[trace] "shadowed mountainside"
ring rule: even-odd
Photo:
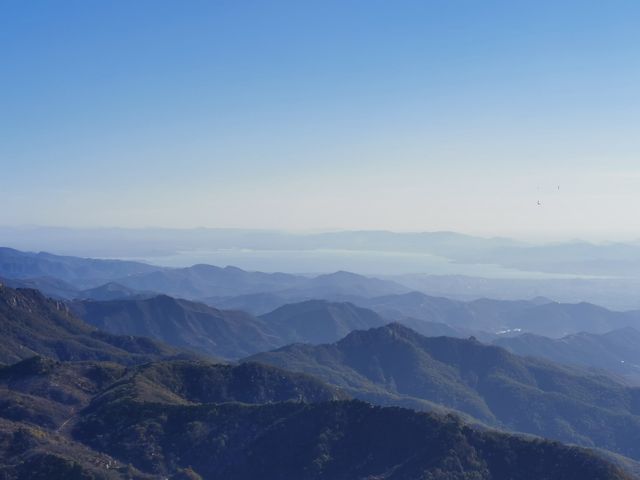
[[[138,363],[180,354],[177,350],[148,338],[126,337],[114,335],[99,331],[72,315],[67,306],[59,301],[47,299],[35,290],[20,289],[16,290],[0,285],[0,334],[2,338],[0,345],[0,361],[10,363],[39,354],[62,360],[107,360],[125,363]]]
[[[146,299],[75,302],[72,307],[75,313],[87,322],[105,331],[121,335],[140,335],[157,339],[177,347],[191,349],[205,354],[227,358],[235,358],[283,345],[264,325],[260,320],[246,313],[237,311],[221,311],[206,305],[161,295]]]
[[[291,370],[308,373],[343,389],[355,397],[382,404],[410,405],[416,408],[429,408],[433,404],[462,411],[488,424],[583,445],[606,448],[639,460],[640,452],[637,440],[640,436],[640,389],[629,388],[609,377],[577,368],[562,366],[538,359],[518,357],[501,348],[482,344],[477,341],[442,337],[424,337],[398,323],[384,327],[354,332],[335,344],[315,346],[307,345],[291,345],[272,352],[255,355],[250,360],[285,367]]]
[[[279,347],[297,341],[316,343],[338,340],[352,330],[382,325],[386,322],[374,312],[346,303],[335,303],[324,301],[311,301],[288,305],[261,317],[255,317],[244,312],[219,310],[203,304],[161,295],[152,298],[127,300],[75,302],[72,306],[75,313],[89,323],[110,333],[122,335],[141,335],[157,339],[177,347],[190,349],[213,356],[234,359]]]

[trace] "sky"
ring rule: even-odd
[[[449,230],[480,235],[504,235],[518,238],[614,240],[640,238],[640,20],[640,2],[632,0],[495,1],[491,0],[355,1],[215,1],[113,0],[104,2],[3,0],[0,5],[0,208],[0,225],[49,225],[79,227],[228,227],[294,230],[381,229],[404,231]]]

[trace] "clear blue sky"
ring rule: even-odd
[[[610,238],[640,236],[637,208],[640,198],[640,1],[480,1],[476,0],[406,1],[42,1],[4,0],[0,10],[0,225],[243,227],[295,229],[366,228],[405,230],[445,230],[518,236]]]

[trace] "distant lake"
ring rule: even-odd
[[[144,257],[136,257],[135,259],[154,264],[173,267],[182,267],[200,263],[222,266],[231,265],[244,269],[271,272],[277,271],[304,274],[325,273],[343,270],[372,275],[390,275],[414,273],[423,273],[435,275],[466,275],[493,278],[576,278],[576,275],[567,275],[525,271],[489,264],[476,264],[456,263],[444,257],[428,254],[382,251],[325,249],[307,250],[263,250],[243,249],[186,250],[171,255]]]

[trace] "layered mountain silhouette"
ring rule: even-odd
[[[72,315],[64,303],[48,299],[34,290],[18,290],[0,287],[0,323],[3,335],[3,361],[12,365],[0,365],[0,468],[3,478],[126,478],[281,479],[422,478],[623,479],[630,478],[602,454],[539,439],[530,439],[468,427],[457,418],[396,408],[381,408],[347,398],[359,389],[307,375],[298,364],[287,365],[298,373],[254,362],[230,365],[176,356],[179,352],[154,341],[100,332]],[[340,342],[355,364],[374,353],[379,359],[357,368],[370,370],[370,378],[353,366],[350,381],[359,382],[358,375],[388,396],[392,378],[397,392],[425,407],[447,404],[448,398],[457,398],[460,411],[486,412],[485,422],[506,425],[493,411],[494,404],[477,387],[489,378],[505,376],[521,387],[538,363],[513,356],[500,348],[457,339],[427,339],[398,324],[350,334]],[[253,323],[293,332],[308,315],[335,328],[316,332],[319,336],[382,320],[375,313],[347,304],[308,302],[284,308],[267,319],[231,312],[239,317],[225,318],[234,329],[246,315]],[[573,399],[577,390],[587,406],[580,416],[591,420],[591,404],[615,413],[627,424],[629,436],[634,435],[632,390],[621,388],[616,398],[611,379],[590,377],[580,382],[558,367],[549,367],[557,374],[548,381],[563,386],[548,391]],[[126,323],[119,314],[141,309],[154,327],[186,310],[185,325],[209,322],[210,306],[159,296],[152,299],[104,302],[83,302],[79,305],[120,305],[109,321]],[[634,452],[621,441],[613,417],[606,416],[607,433],[623,445],[624,454]],[[454,343],[441,348],[430,346],[428,361],[426,344],[433,340]],[[492,369],[480,366],[504,355],[508,359]],[[480,350],[466,363],[466,342]],[[476,372],[476,390],[464,384],[474,377],[460,372]],[[387,366],[388,352],[392,350],[396,367]],[[329,351],[315,360],[320,365],[333,354]],[[426,397],[431,390],[439,393],[434,402]],[[539,403],[548,410],[554,405],[546,401]],[[475,390],[476,398],[461,399]],[[156,320],[163,311],[168,317]]]
[[[287,305],[258,318],[244,312],[231,310],[219,310],[203,304],[161,295],[144,299],[105,301],[89,301],[75,302],[72,307],[77,315],[89,323],[112,334],[147,336],[181,348],[185,348],[218,357],[236,359],[259,352],[269,350],[294,342],[319,343],[336,341],[353,330],[383,325],[386,321],[374,312],[350,304],[321,301],[311,301]]]
[[[118,278],[151,272],[159,268],[144,263],[116,260],[106,260],[54,255],[49,253],[43,252],[36,253],[19,251],[11,248],[0,247],[0,277],[11,279],[54,278],[72,285],[76,288],[90,288]]]
[[[497,334],[511,334],[525,332],[558,338],[568,334],[586,331],[594,333],[605,333],[612,330],[628,326],[640,326],[640,311],[621,312],[613,311],[589,303],[567,304],[536,299],[529,301],[512,301],[483,299],[466,302],[431,296],[418,292],[412,292],[406,294],[392,295],[368,299],[354,300],[357,304],[374,310],[387,318],[399,321],[404,317],[446,324],[451,327]]]
[[[150,292],[194,300],[202,300],[212,303],[226,301],[238,296],[273,294],[284,300],[265,310],[255,313],[264,313],[284,304],[317,298],[326,299],[336,299],[350,297],[370,297],[409,292],[408,288],[392,281],[382,280],[342,271],[313,277],[280,273],[250,272],[231,266],[223,267],[201,264],[183,268],[159,267],[137,262],[81,258],[55,255],[43,252],[39,253],[23,252],[8,248],[0,248],[0,278],[6,279],[3,283],[11,286],[37,288],[47,295],[65,299],[88,298],[99,300],[129,298],[137,295],[146,296]]]
[[[165,269],[120,279],[118,282],[131,289],[153,291],[177,297],[193,299],[210,296],[233,295],[282,290],[294,287],[304,278],[289,274],[253,272],[248,272],[235,267],[220,267],[209,265],[195,265],[190,267],[173,269]]]
[[[271,352],[254,355],[250,360],[285,367],[291,370],[308,373],[343,389],[355,397],[378,403],[406,405],[429,408],[434,404],[461,411],[487,424],[584,445],[605,448],[640,460],[640,445],[636,440],[640,435],[640,389],[630,388],[605,375],[594,374],[582,369],[562,366],[538,359],[518,357],[499,347],[484,345],[477,341],[442,337],[424,337],[398,323],[379,328],[353,332],[338,343],[318,346],[293,345]]]
[[[280,273],[249,272],[235,267],[219,267],[208,265],[196,265],[184,268],[163,268],[135,262],[90,259],[24,252],[0,247],[0,277],[8,279],[2,282],[10,286],[37,288],[55,298],[109,300],[148,298],[155,293],[204,302],[222,310],[244,310],[254,315],[267,313],[283,305],[316,299],[350,303],[373,310],[388,320],[404,322],[425,333],[436,323],[453,327],[461,336],[472,335],[487,341],[491,335],[511,335],[525,332],[557,338],[580,332],[603,333],[628,326],[640,328],[640,311],[616,312],[588,303],[565,304],[540,298],[529,301],[512,301],[483,299],[464,302],[415,292],[397,283],[345,272],[310,277]],[[424,331],[416,320],[431,322]]]
[[[274,293],[285,299],[292,300],[319,298],[329,298],[336,295],[348,295],[370,297],[387,294],[407,292],[407,288],[395,283],[346,272],[337,272],[332,274],[309,277],[280,273],[249,272],[238,268],[229,266],[224,268],[208,265],[195,265],[191,267],[174,269],[165,269],[119,279],[118,282],[132,289],[158,292],[177,297],[192,299],[201,299],[255,294]]]

